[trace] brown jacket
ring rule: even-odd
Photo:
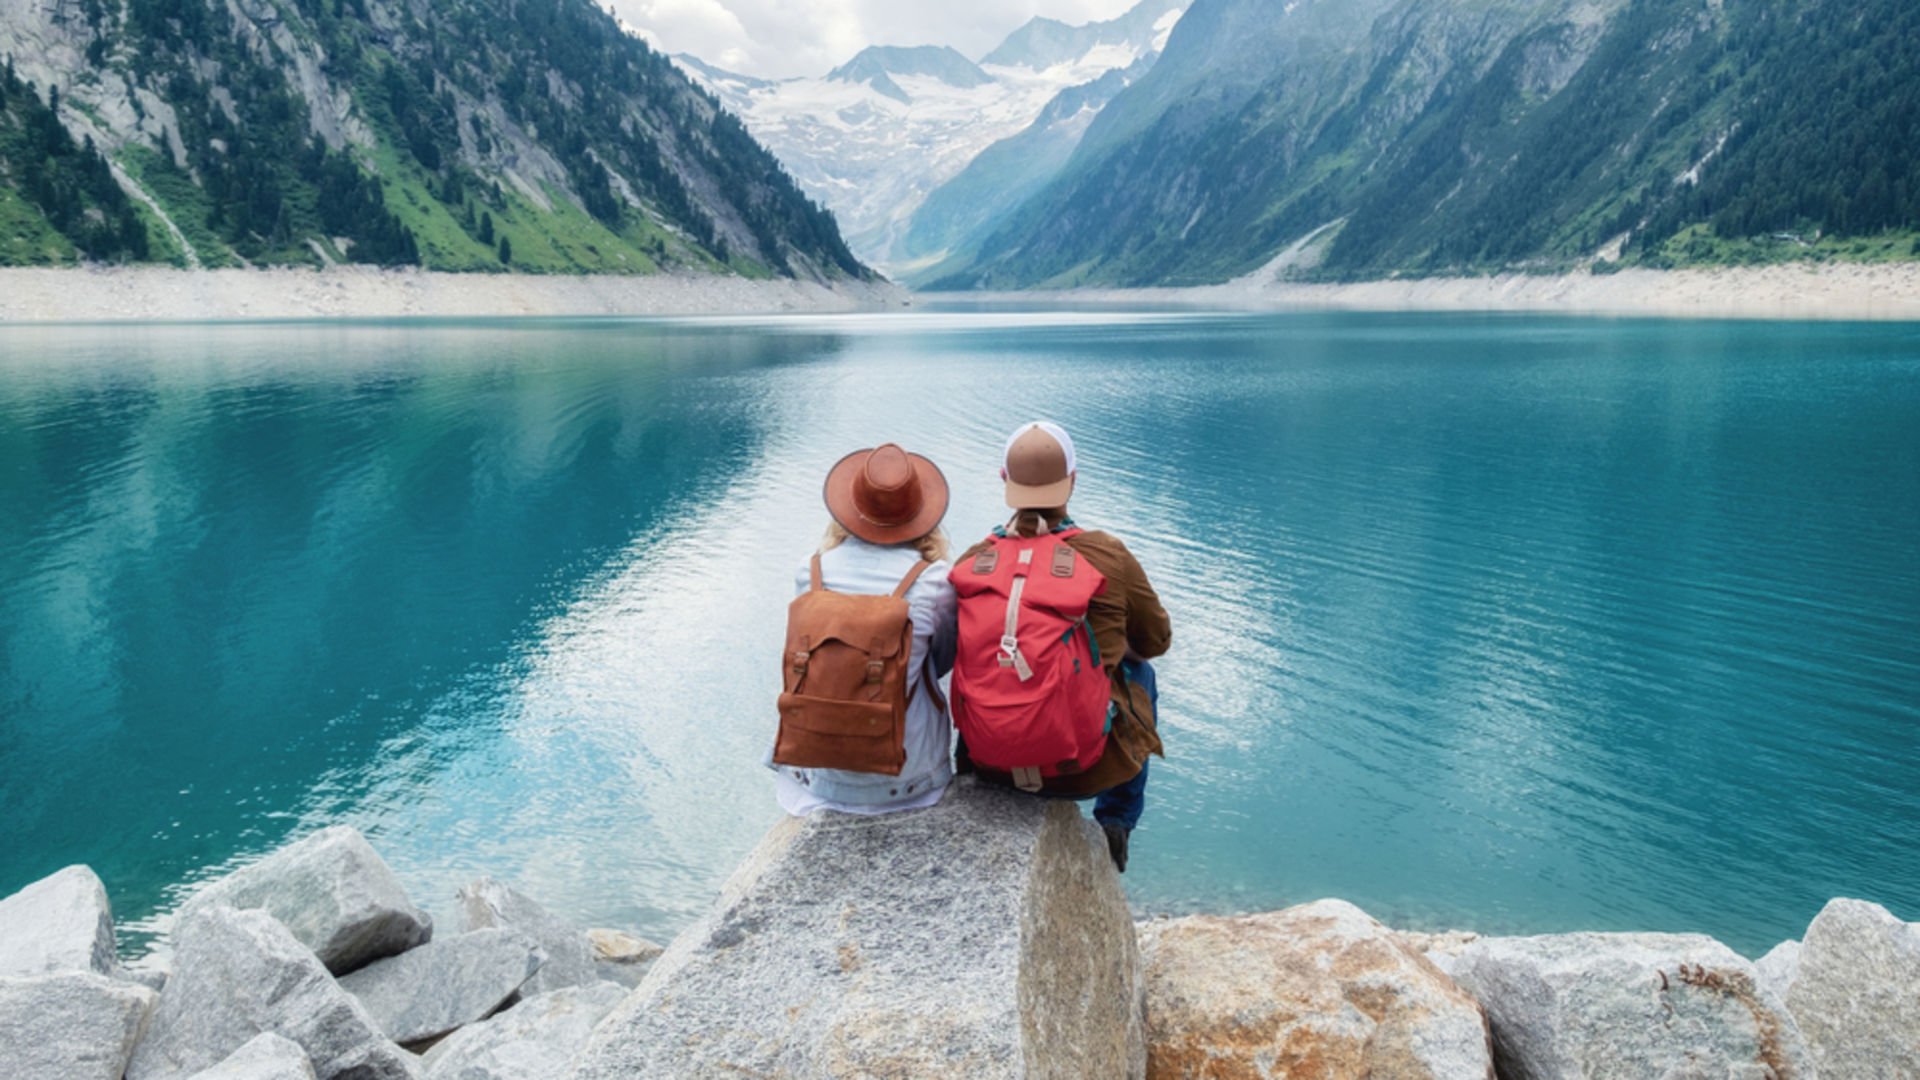
[[[1121,784],[1137,775],[1151,753],[1164,755],[1152,702],[1143,688],[1125,679],[1119,665],[1129,652],[1144,660],[1164,655],[1171,643],[1170,619],[1139,563],[1118,538],[1105,532],[1086,531],[1066,542],[1106,578],[1105,589],[1091,600],[1087,618],[1111,683],[1111,694],[1116,710],[1107,748],[1100,761],[1083,773],[1050,778],[1043,782],[1042,792],[1065,795],[1087,795]],[[976,769],[984,780],[1011,785],[1011,777],[991,770]],[[964,565],[987,545],[983,541],[954,560],[954,566]],[[962,772],[972,768],[961,743],[958,762]],[[1060,523],[1061,515],[1048,516],[1049,528]]]

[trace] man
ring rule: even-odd
[[[1072,440],[1060,426],[1042,421],[1025,424],[1007,440],[1002,471],[1007,505],[1017,513],[1005,531],[1016,536],[1031,537],[1047,532],[1063,534],[1063,542],[1105,578],[1105,587],[1088,601],[1086,619],[1109,683],[1109,728],[1105,749],[1097,761],[1080,771],[1044,777],[1037,787],[1042,795],[1095,800],[1094,816],[1104,832],[1115,868],[1125,872],[1130,834],[1141,818],[1150,754],[1163,753],[1157,730],[1157,692],[1155,674],[1148,660],[1166,653],[1171,641],[1170,620],[1142,568],[1120,539],[1106,532],[1075,530],[1066,506],[1077,482],[1077,461]],[[969,763],[964,739],[958,749],[960,769],[973,768],[985,781],[1009,784],[1012,776]],[[956,574],[990,545],[991,540],[975,546],[955,561]]]

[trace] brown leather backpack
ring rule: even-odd
[[[795,598],[789,607],[783,692],[778,699],[779,727],[772,761],[779,765],[898,775],[905,764],[904,736],[907,700],[911,684],[921,673],[910,672],[912,627],[906,594],[930,563],[917,562],[889,596],[852,594],[828,591],[823,584],[819,554],[811,562],[811,589]]]

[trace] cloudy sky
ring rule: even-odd
[[[1110,18],[1127,10],[1136,0],[601,0],[627,22],[668,52],[687,52],[726,69],[764,77],[822,75],[870,44],[946,44],[976,60],[1029,18],[1041,14],[1073,24]]]

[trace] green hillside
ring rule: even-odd
[[[847,250],[829,213],[801,194],[779,164],[706,94],[589,0],[237,0],[86,0],[57,13],[35,4],[0,12],[0,45],[11,48],[43,115],[64,90],[58,114],[68,130],[93,139],[165,216],[167,223],[95,183],[91,196],[128,239],[116,247],[78,241],[20,168],[0,173],[8,221],[31,218],[20,206],[34,206],[70,247],[25,241],[0,256],[12,261],[176,259],[201,265],[317,265],[346,262],[465,271],[648,273],[670,269],[831,278],[871,276]],[[164,251],[133,242],[152,218]],[[103,161],[75,173],[106,175]]]
[[[1598,4],[1553,0],[1398,0],[1345,41],[1308,17],[1335,0],[1310,0],[1298,11],[1255,0],[1197,0],[1153,71],[1114,100],[1064,172],[971,251],[944,266],[934,287],[1200,284],[1247,274],[1310,233],[1321,237],[1291,276],[1324,279],[1649,265],[1661,267],[1786,259],[1913,257],[1912,234],[1920,215],[1920,8],[1899,0],[1750,0],[1635,0]],[[1293,62],[1253,77],[1246,56],[1281,49]],[[1171,98],[1162,81],[1187,88]]]

